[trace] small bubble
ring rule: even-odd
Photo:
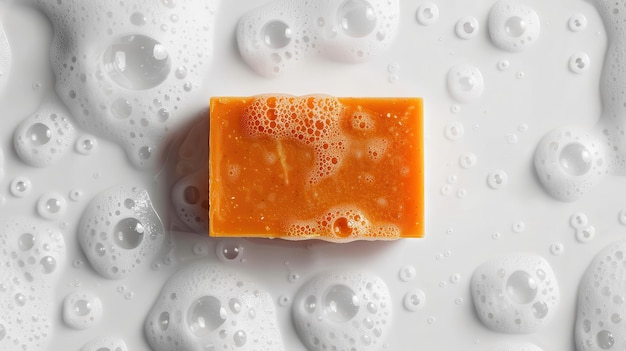
[[[585,243],[590,242],[595,236],[595,227],[591,225],[584,226],[586,227],[576,229],[576,238],[578,242]]]
[[[322,303],[325,311],[326,317],[331,320],[338,323],[343,323],[352,319],[358,312],[360,306],[359,302],[359,298],[355,292],[348,285],[333,285],[325,292]]]
[[[21,251],[27,251],[33,248],[35,244],[35,238],[33,234],[29,233],[23,233],[25,234],[21,234],[18,240],[18,247],[19,247]]]
[[[42,195],[39,199],[37,203],[37,211],[41,217],[45,218],[50,220],[57,219],[62,216],[65,212],[67,205],[65,198],[61,195],[57,193],[47,193]]]
[[[158,323],[159,329],[163,331],[167,330],[169,326],[170,316],[169,312],[162,312],[159,316]]]
[[[53,272],[56,268],[56,260],[54,257],[48,256],[44,256],[40,261],[40,263],[42,270],[44,274],[49,274]]]
[[[212,296],[203,296],[194,301],[190,306],[187,315],[187,324],[192,333],[199,337],[206,337],[220,326],[226,321],[227,313],[225,309],[217,298]]]
[[[41,146],[47,144],[51,140],[52,136],[52,132],[48,126],[42,123],[34,123],[26,132],[26,136],[27,138],[33,146]]]
[[[582,14],[574,14],[568,21],[568,28],[573,32],[578,32],[583,30],[586,29],[587,25],[587,18]]]
[[[591,153],[582,143],[574,142],[565,146],[561,151],[559,157],[559,163],[563,171],[573,176],[581,176],[588,173],[590,171],[592,164],[591,165],[592,159]]]
[[[83,261],[79,259],[75,259],[72,263],[72,267],[77,269],[83,266]]]
[[[194,245],[193,248],[193,253],[198,256],[204,256],[208,255],[208,245],[203,241],[204,242],[199,242]]]
[[[535,279],[530,274],[525,271],[519,270],[512,273],[510,277],[507,279],[506,288],[507,293],[510,298],[517,303],[522,304],[526,304],[532,302],[538,292],[538,285]]]
[[[137,248],[140,244],[142,242],[145,230],[144,226],[138,219],[131,217],[120,220],[116,225],[115,224],[113,235],[114,242],[121,248],[129,250]]]
[[[599,347],[603,349],[609,349],[613,346],[615,341],[613,336],[612,333],[606,330],[602,330],[597,333],[596,337],[597,341]]]
[[[161,108],[157,111],[156,116],[157,121],[162,122],[164,122],[168,120],[170,116],[170,113],[168,109],[166,108]]]
[[[436,322],[436,318],[433,316],[429,316],[427,319],[427,324],[431,325],[435,323]]]
[[[414,265],[405,265],[400,269],[399,273],[399,277],[401,281],[406,282],[416,279],[417,271]]]
[[[278,297],[278,302],[280,306],[285,307],[289,305],[291,301],[290,297],[286,295],[282,295]]]
[[[233,339],[235,346],[240,347],[244,346],[245,345],[247,341],[247,337],[246,333],[242,330],[237,330],[233,336]]]
[[[135,12],[131,15],[130,20],[133,25],[140,26],[142,26],[146,24],[147,23],[147,19],[143,14],[138,12]]]
[[[68,196],[70,200],[75,202],[80,200],[84,194],[83,193],[82,191],[75,189],[74,189],[69,192],[69,196]]]
[[[504,59],[503,59],[499,61],[498,61],[497,65],[497,69],[501,71],[505,71],[506,70],[510,67],[510,63],[508,60]]]
[[[564,245],[560,242],[553,242],[550,247],[550,251],[553,255],[558,256],[563,254],[564,252]]]
[[[19,198],[24,197],[29,194],[32,188],[31,182],[28,178],[24,177],[17,177],[12,180],[10,187],[10,191],[12,195]]]
[[[234,261],[242,255],[244,249],[242,245],[236,241],[224,240],[217,245],[216,249],[219,258],[226,261]]]
[[[412,289],[407,292],[404,297],[403,304],[406,310],[410,312],[414,312],[420,309],[425,305],[426,299],[425,295],[423,291],[419,289]]]
[[[450,184],[446,184],[442,186],[440,190],[441,194],[445,196],[449,195],[452,191],[453,189],[451,185]]]
[[[464,127],[462,123],[458,122],[452,122],[445,127],[444,134],[447,139],[454,141],[458,140],[462,138],[464,134]]]
[[[517,144],[519,140],[518,136],[515,134],[513,133],[509,133],[504,136],[509,144]]]
[[[516,78],[519,79],[523,79],[525,77],[525,73],[522,71],[520,71],[516,73]]]
[[[94,136],[88,135],[83,135],[77,139],[75,146],[77,152],[84,155],[88,155],[94,151],[97,145],[97,141]]]
[[[458,273],[454,273],[456,274],[451,275],[449,279],[452,284],[456,284],[460,282],[461,280],[461,275]]]
[[[285,23],[278,20],[274,20],[269,22],[263,27],[262,31],[262,37],[265,44],[270,48],[274,49],[278,49],[282,48],[286,46],[290,43],[292,35],[292,31],[290,27]]]
[[[419,24],[426,26],[430,25],[436,22],[439,17],[439,10],[437,6],[433,3],[429,2],[425,2],[420,5],[417,10],[416,14],[416,18]]]
[[[518,131],[523,133],[528,131],[529,127],[528,124],[524,123],[521,123],[518,127]]]
[[[131,291],[124,293],[124,298],[127,300],[132,300],[134,297],[134,292],[129,292]]]
[[[376,14],[373,7],[366,0],[346,0],[339,9],[338,15],[339,25],[342,30],[349,36],[357,38],[365,37],[373,31],[376,27],[377,21]]]
[[[521,233],[525,231],[526,227],[526,226],[525,222],[520,220],[513,223],[512,227],[512,231],[515,233]]]
[[[501,235],[501,233],[497,232],[496,232],[492,234],[492,239],[496,240],[500,239]]]
[[[146,160],[150,158],[153,150],[152,149],[152,148],[148,146],[144,146],[142,147],[141,147],[138,153],[139,158],[142,160]]]
[[[459,297],[458,296],[455,300],[455,304],[458,305],[459,305],[463,304],[464,300],[463,298]]]
[[[468,152],[461,154],[459,158],[459,164],[462,168],[467,169],[471,168],[475,166],[477,162],[477,158],[475,154],[471,152]]]
[[[573,73],[580,74],[584,72],[589,68],[590,64],[590,59],[588,55],[584,52],[580,52],[572,55],[569,60],[569,68]]]
[[[508,181],[508,177],[507,173],[502,170],[492,170],[487,176],[487,183],[490,188],[498,190],[503,188],[507,185]]]
[[[18,293],[14,296],[15,302],[19,307],[23,306],[26,304],[26,300],[27,300],[25,295],[21,293]]]
[[[457,192],[457,198],[462,199],[466,197],[467,195],[467,190],[464,188],[459,188]]]
[[[582,212],[575,212],[570,218],[570,225],[575,229],[582,228],[588,225],[589,223],[588,218],[586,214]]]
[[[455,28],[455,31],[458,37],[466,40],[474,38],[478,34],[479,30],[479,24],[478,20],[474,17],[466,16],[457,21]]]

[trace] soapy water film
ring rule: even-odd
[[[172,264],[170,229],[174,227],[201,234],[206,233],[207,120],[192,121],[195,127],[185,128],[194,112],[186,109],[207,77],[212,58],[215,23],[222,5],[215,1],[160,1],[88,2],[76,0],[32,1],[51,21],[54,33],[50,56],[58,99],[46,101],[14,129],[12,141],[16,156],[28,167],[49,168],[75,153],[89,156],[97,150],[100,139],[118,143],[137,172],[154,172],[166,164],[175,219],[157,212],[149,192],[140,185],[120,184],[79,203],[82,194],[78,189],[66,195],[55,192],[43,193],[35,205],[36,217],[5,217],[0,221],[0,312],[0,350],[45,350],[53,338],[59,312],[66,327],[78,330],[97,328],[105,308],[97,290],[77,288],[57,302],[51,294],[67,261],[66,241],[77,241],[92,269],[103,278],[124,281],[145,266]],[[304,348],[311,350],[385,350],[396,313],[419,314],[427,304],[428,294],[415,284],[401,296],[391,295],[387,280],[367,271],[330,270],[301,281],[295,273],[288,277],[298,287],[292,295],[272,296],[263,285],[236,269],[254,245],[242,240],[219,240],[216,244],[199,241],[193,248],[194,264],[181,263],[178,271],[165,283],[145,318],[144,335],[153,350],[223,350],[238,349],[283,350],[285,334],[290,329],[279,322],[277,309],[290,308],[292,325]],[[276,1],[242,14],[235,30],[238,49],[243,61],[262,77],[287,76],[311,56],[344,63],[361,63],[382,55],[393,43],[402,10],[413,11],[418,26],[428,27],[439,24],[441,13],[436,3],[409,5],[395,1],[340,0],[319,2]],[[601,79],[602,113],[596,126],[569,126],[547,133],[535,150],[535,169],[544,189],[558,200],[575,201],[607,175],[624,175],[623,128],[620,111],[624,108],[623,30],[626,2],[593,1],[607,30],[608,48]],[[542,255],[506,254],[486,260],[467,281],[478,320],[495,335],[531,334],[546,328],[562,308],[559,278]],[[599,253],[580,280],[574,336],[577,350],[624,349],[626,336],[621,325],[624,311],[624,242],[617,242]],[[484,29],[494,49],[515,56],[531,50],[544,31],[539,14],[523,1],[498,1],[480,18],[465,15],[449,26],[459,40],[477,41]],[[475,61],[450,66],[445,79],[450,97],[463,106],[479,101],[489,83]],[[82,345],[81,351],[128,350],[125,341],[112,334],[100,336]],[[4,88],[13,65],[11,44],[2,30],[0,36],[0,87]],[[84,205],[77,232],[66,232],[50,223],[62,219],[72,202]],[[592,241],[596,231],[582,212],[570,219],[579,243]],[[36,185],[21,175],[8,180],[11,201],[27,197]],[[487,185],[494,190],[506,188],[510,174],[496,169],[487,175]],[[585,53],[572,55],[567,65],[573,74],[583,74],[590,62]],[[493,346],[493,350],[542,350],[532,343],[512,341]],[[443,134],[451,141],[461,140],[466,130],[461,122],[447,124]],[[411,264],[399,270],[399,281],[412,284],[421,273]],[[584,31],[588,19],[577,14],[566,23],[571,32]],[[474,167],[479,159],[468,151],[457,160],[462,170]],[[4,158],[13,155],[7,150],[0,152],[0,178],[5,174]],[[441,191],[445,197],[458,179],[451,177]],[[555,241],[549,251],[557,257],[565,248]],[[449,284],[464,284],[462,276],[453,273]],[[524,232],[525,222],[513,223],[514,233]],[[506,71],[510,61],[500,60],[496,69]],[[210,256],[219,258],[213,265],[202,260]],[[390,82],[399,69],[389,66]],[[164,142],[177,133],[167,150]]]

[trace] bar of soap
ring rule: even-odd
[[[261,237],[297,240],[314,238],[337,242],[422,237],[424,229],[423,112],[421,98],[358,98],[321,95],[300,96],[282,95],[261,95],[252,97],[212,97],[210,105],[209,235],[219,237]]]

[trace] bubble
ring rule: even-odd
[[[459,164],[462,168],[467,169],[471,168],[475,166],[477,162],[477,158],[475,154],[471,152],[467,152],[462,154],[459,158]]]
[[[117,223],[114,229],[114,241],[119,247],[130,250],[130,249],[134,249],[140,245],[143,239],[145,230],[143,225],[140,221],[135,218],[124,218]]]
[[[121,119],[125,119],[131,116],[133,111],[133,107],[131,103],[127,100],[123,98],[117,98],[112,104],[110,109],[113,115],[117,118]]]
[[[373,32],[376,27],[377,18],[374,9],[369,2],[362,0],[346,0],[339,8],[338,16],[341,29],[349,36],[358,38],[366,36],[372,32]]]
[[[78,237],[83,252],[95,270],[101,275],[109,279],[119,279],[126,276],[140,266],[151,260],[161,248],[165,240],[165,232],[161,221],[154,209],[147,192],[139,187],[123,186],[116,186],[96,195],[89,204],[79,224]]]
[[[156,351],[175,350],[206,350],[206,345],[223,346],[223,349],[238,348],[263,351],[285,350],[277,323],[274,299],[251,280],[233,271],[225,270],[219,266],[199,262],[184,268],[172,276],[164,286],[159,296],[156,300],[145,322],[145,333],[151,348]]]
[[[603,349],[607,349],[611,348],[614,344],[615,340],[611,332],[610,332],[606,330],[601,330],[601,331],[597,333],[596,337],[597,341],[599,347]]]
[[[50,256],[44,256],[40,261],[40,263],[43,273],[48,274],[53,273],[56,268],[56,260],[54,257]]]
[[[115,337],[102,337],[93,339],[82,347],[79,351],[128,351],[128,348],[123,340]]]
[[[212,296],[203,296],[192,303],[188,310],[187,324],[192,332],[199,337],[203,337],[206,336],[221,326],[226,320],[226,311],[217,298]]]
[[[454,284],[458,284],[461,280],[461,275],[458,273],[454,273],[456,274],[451,275],[449,281],[450,279],[450,283]]]
[[[583,52],[579,52],[572,55],[569,60],[569,69],[574,73],[580,74],[588,70],[590,64],[590,60],[587,54]]]
[[[35,244],[35,238],[33,234],[29,233],[25,233],[21,235],[20,236],[18,240],[18,247],[19,247],[21,251],[27,251],[33,248]]]
[[[153,150],[153,148],[148,146],[144,146],[139,149],[138,155],[141,160],[147,160],[151,157]]]
[[[503,71],[507,70],[510,66],[510,62],[508,60],[504,59],[499,61],[498,60],[497,66],[498,70]]]
[[[233,261],[241,257],[243,253],[244,249],[243,245],[241,245],[237,240],[231,240],[225,239],[220,241],[216,248],[217,254],[220,259],[227,261]]]
[[[282,21],[274,20],[267,23],[263,28],[261,33],[264,44],[271,48],[276,49],[282,48],[288,45],[291,40],[292,36],[292,30],[287,24]]]
[[[447,139],[454,141],[458,140],[462,138],[464,134],[464,127],[462,123],[460,122],[454,122],[447,124],[444,131],[444,135],[445,135]]]
[[[83,135],[77,139],[75,146],[76,150],[81,154],[86,155],[90,154],[95,150],[97,146],[97,142],[96,138],[90,135]]]
[[[439,9],[435,4],[430,2],[426,2],[421,4],[418,8],[416,14],[416,18],[418,22],[422,25],[426,26],[430,25],[434,23],[438,20],[439,16]]]
[[[375,350],[382,344],[389,330],[389,323],[391,316],[391,306],[389,293],[385,284],[378,278],[366,272],[350,272],[334,271],[321,274],[308,282],[300,290],[295,297],[292,310],[294,323],[300,339],[308,349],[347,350],[354,348],[360,350]]]
[[[406,282],[411,281],[415,279],[417,275],[417,271],[415,267],[412,265],[406,265],[401,268],[399,272],[399,276],[401,281]]]
[[[512,226],[512,231],[515,233],[519,233],[517,234],[524,232],[526,228],[526,226],[525,222],[521,221],[515,221]]]
[[[529,333],[537,330],[543,325],[553,318],[560,301],[560,293],[555,275],[546,260],[540,256],[525,254],[512,254],[493,259],[484,263],[475,270],[471,280],[471,290],[475,307],[481,322],[494,331],[512,333]]]
[[[583,30],[586,29],[587,25],[588,22],[586,17],[582,14],[576,14],[569,18],[568,23],[568,28],[573,32],[578,32]]]
[[[502,170],[492,170],[487,176],[487,183],[490,188],[498,190],[503,188],[507,186],[508,180],[508,176],[506,172]]]
[[[467,16],[458,20],[456,24],[455,29],[456,34],[459,38],[467,40],[474,38],[478,34],[479,30],[479,22],[475,17]]]
[[[570,225],[575,229],[583,228],[589,224],[588,218],[586,214],[582,212],[575,212],[570,218]]]
[[[20,159],[31,166],[40,167],[46,167],[58,161],[69,149],[75,134],[75,130],[73,125],[68,118],[66,113],[63,111],[64,107],[55,102],[44,102],[39,108],[39,112],[27,118],[19,124],[14,133],[13,138],[13,142],[15,150]]]
[[[540,33],[540,22],[537,13],[532,9],[515,1],[505,0],[500,0],[493,5],[489,14],[489,31],[492,42],[501,49],[513,52],[519,52],[532,45],[537,41]]]
[[[447,83],[448,91],[454,99],[462,103],[469,103],[479,98],[482,94],[484,90],[484,83],[482,73],[475,67],[468,64],[460,64],[453,67],[448,71],[447,78]]]
[[[50,220],[54,220],[62,217],[65,213],[67,206],[67,202],[61,194],[54,192],[42,194],[37,203],[37,211],[39,215],[43,218]]]
[[[159,42],[153,38],[142,34],[136,34],[134,35],[126,35],[118,38],[110,44],[103,54],[103,64],[105,71],[111,79],[122,87],[133,90],[146,90],[157,86],[167,79],[171,69],[171,60],[165,47]]]
[[[130,22],[134,25],[138,26],[142,26],[146,24],[148,20],[147,19],[142,13],[138,12],[134,12],[130,17]]]
[[[550,245],[550,251],[553,255],[558,256],[562,255],[563,254],[565,249],[563,244],[560,242],[555,242]]]
[[[78,330],[90,328],[99,322],[102,317],[103,311],[101,300],[97,296],[90,292],[86,291],[76,291],[66,296],[63,305],[63,319],[66,325],[74,329],[78,329]]]
[[[595,236],[595,227],[591,225],[584,226],[586,227],[576,229],[576,240],[582,243],[587,243],[591,241]]]

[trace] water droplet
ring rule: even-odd
[[[187,318],[187,324],[193,333],[199,337],[204,337],[209,335],[209,333],[215,330],[225,322],[227,316],[226,311],[217,298],[212,296],[203,296],[193,302],[189,308]]]
[[[359,309],[359,299],[355,292],[349,287],[345,285],[334,285],[328,289],[324,295],[323,300],[324,310],[327,317],[332,321],[340,323],[346,322],[353,318],[357,313]]]
[[[338,14],[339,24],[342,30],[348,35],[352,37],[363,37],[368,35],[375,29],[377,21],[376,15],[373,8],[370,3],[364,0],[347,0],[340,6]]]
[[[416,18],[419,24],[427,26],[436,22],[439,17],[439,10],[435,3],[427,2],[420,5],[417,10],[416,14]]]
[[[534,299],[537,294],[537,282],[530,274],[525,271],[515,271],[508,279],[506,285],[506,290],[509,297],[514,301],[521,304],[525,304],[530,302]]]
[[[567,173],[574,176],[580,176],[586,174],[591,168],[591,163],[592,159],[591,154],[585,146],[579,143],[575,142],[567,145],[561,150],[559,157],[559,161],[562,169]]]
[[[135,248],[139,246],[143,239],[144,231],[144,227],[142,223],[135,218],[126,218],[119,221],[114,230],[114,241],[119,247],[130,250]]]
[[[583,52],[579,52],[572,55],[569,60],[569,69],[574,73],[580,74],[584,72],[589,69],[590,63],[590,59],[587,54]]]
[[[423,307],[425,303],[426,299],[425,294],[422,290],[418,289],[412,289],[405,294],[403,302],[405,309],[411,312],[414,312]]]
[[[114,41],[106,50],[103,56],[103,61],[104,69],[112,80],[124,88],[135,90],[143,90],[152,88],[160,84],[166,79],[170,72],[171,68],[171,61],[165,47],[153,38],[140,34],[123,36]]]
[[[479,24],[478,20],[474,17],[466,16],[457,21],[455,28],[455,32],[459,38],[467,40],[473,38],[478,34],[479,30]]]
[[[27,130],[26,135],[27,138],[33,146],[41,146],[47,144],[51,140],[52,134],[50,128],[46,125],[42,123],[35,123]]]
[[[290,43],[292,35],[292,31],[290,27],[285,23],[278,20],[274,20],[267,23],[263,28],[261,32],[262,37],[265,44],[270,48],[274,49],[278,49],[282,48],[286,46]]]
[[[35,244],[35,238],[33,234],[27,233],[21,234],[18,240],[18,247],[23,251],[27,251],[31,249]]]

